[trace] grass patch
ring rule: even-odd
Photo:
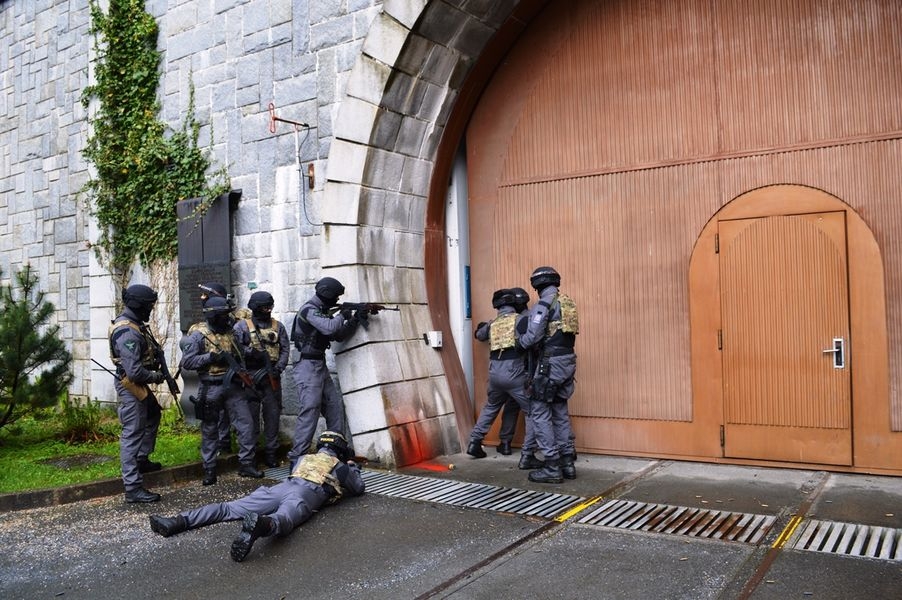
[[[5,493],[59,487],[72,484],[89,482],[121,476],[118,438],[121,427],[113,410],[103,410],[95,431],[89,442],[67,442],[71,435],[58,411],[48,411],[21,419],[13,425],[0,430],[0,493]],[[186,426],[174,407],[164,411],[155,451],[150,457],[165,467],[192,463],[200,460],[200,435],[198,429]]]

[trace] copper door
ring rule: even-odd
[[[719,222],[719,262],[721,291],[724,416],[724,452],[726,457],[843,465],[852,463],[848,273],[845,212],[837,212],[729,220]]]

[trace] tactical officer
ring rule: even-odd
[[[129,503],[156,502],[161,496],[143,488],[143,473],[159,470],[162,464],[150,460],[149,456],[154,450],[161,417],[161,408],[149,385],[162,383],[165,379],[159,368],[162,352],[146,325],[159,295],[147,285],[135,284],[125,289],[121,295],[126,309],[111,323],[108,334],[111,358],[116,368],[115,386],[118,397],[117,411],[122,427],[120,438],[120,456],[122,476],[125,489],[125,500]]]
[[[258,537],[285,536],[306,521],[323,505],[335,503],[343,496],[358,496],[364,494],[365,486],[359,468],[351,457],[346,439],[338,432],[325,431],[317,439],[317,453],[305,455],[286,481],[270,487],[262,486],[247,496],[230,502],[209,504],[199,508],[182,512],[174,517],[149,516],[150,526],[155,533],[167,537],[189,530],[221,522],[243,519],[242,530],[232,543],[230,554],[233,561],[244,561]]]
[[[308,452],[317,424],[320,413],[325,417],[327,430],[342,432],[347,436],[342,398],[330,376],[325,359],[325,351],[330,347],[332,340],[341,341],[351,336],[359,325],[361,315],[347,310],[333,313],[339,298],[345,291],[344,286],[334,278],[324,277],[316,283],[314,296],[301,306],[294,319],[291,338],[300,355],[299,360],[293,365],[293,377],[299,391],[300,400],[292,449],[288,455],[292,465]]]
[[[530,472],[529,480],[542,483],[561,483],[565,477],[571,479],[576,477],[575,454],[567,402],[574,392],[576,367],[575,338],[578,333],[578,317],[575,304],[568,296],[559,292],[560,276],[554,268],[545,266],[536,268],[529,281],[539,295],[539,301],[529,312],[527,329],[519,338],[520,345],[530,350],[533,367],[530,373],[532,397],[530,411],[538,446],[546,460],[543,467]]]
[[[252,316],[238,321],[234,327],[235,334],[240,344],[247,349],[247,366],[252,375],[257,395],[251,394],[248,400],[253,419],[254,431],[254,440],[259,439],[261,403],[262,409],[264,440],[264,464],[269,467],[275,467],[279,464],[277,459],[279,424],[282,398],[281,393],[281,375],[287,365],[289,357],[289,339],[287,331],[282,323],[272,318],[274,299],[272,295],[264,291],[257,291],[252,294],[247,304]]]
[[[528,374],[522,349],[517,346],[517,326],[519,316],[516,310],[517,298],[513,290],[501,289],[494,292],[492,300],[493,307],[497,309],[497,316],[490,322],[483,322],[478,325],[475,334],[476,339],[490,342],[490,358],[487,400],[471,433],[467,453],[476,458],[484,458],[486,454],[482,447],[482,440],[498,414],[509,400],[513,400],[528,416],[530,407],[529,397],[526,392]],[[535,443],[532,422],[527,417],[523,451],[534,452]],[[509,449],[514,430],[500,433],[503,445],[507,434],[506,444]],[[525,314],[519,321],[523,322],[525,331]]]
[[[234,311],[234,305],[232,295],[228,293],[226,287],[222,284],[218,282],[210,282],[197,286],[202,290],[201,297],[202,308],[205,307],[208,300],[213,297],[217,297],[225,299],[230,309]],[[231,422],[227,409],[220,412],[218,427],[219,452],[223,453],[227,453],[231,452],[231,431],[232,429]],[[193,332],[194,328],[198,327],[205,322],[203,321],[192,325],[188,332],[189,334]],[[236,317],[233,311],[233,317]]]
[[[235,338],[229,305],[225,299],[211,296],[204,307],[205,323],[200,323],[179,342],[182,353],[180,365],[183,370],[197,370],[200,382],[197,403],[200,408],[201,426],[201,453],[204,470],[203,485],[214,485],[217,480],[216,470],[218,443],[218,426],[221,410],[227,410],[236,429],[239,447],[238,458],[240,464],[238,474],[244,477],[261,478],[264,474],[255,468],[255,445],[252,419],[246,396],[247,388],[253,386],[244,364],[245,352]]]

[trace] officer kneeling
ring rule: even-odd
[[[230,555],[234,561],[241,562],[246,558],[256,540],[261,537],[286,535],[306,521],[324,504],[333,504],[345,495],[358,496],[364,494],[365,486],[359,468],[350,457],[347,440],[340,433],[325,431],[317,438],[317,453],[305,455],[297,464],[288,480],[273,486],[263,486],[243,498],[228,502],[210,504],[180,513],[174,517],[150,516],[150,527],[155,533],[167,537],[189,530],[221,522],[243,519],[242,530],[232,543]]]

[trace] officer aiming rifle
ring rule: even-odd
[[[329,314],[333,315],[340,312],[348,321],[353,313],[365,329],[369,328],[368,319],[370,315],[376,315],[380,312],[386,310],[390,311],[401,312],[398,306],[391,307],[380,304],[367,302],[356,303],[352,302],[342,302],[329,309]]]

